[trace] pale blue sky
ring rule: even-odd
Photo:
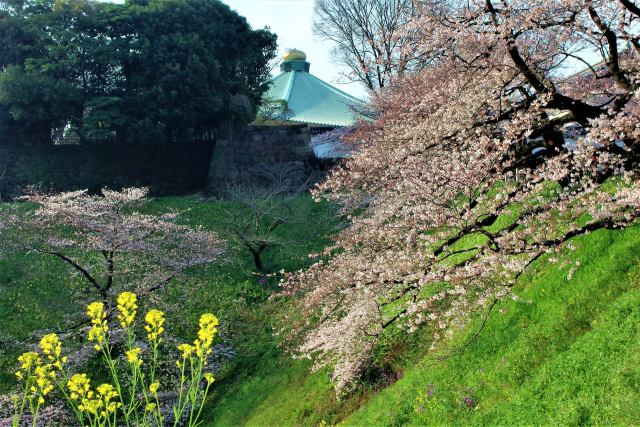
[[[311,73],[350,94],[360,98],[366,98],[366,91],[360,83],[339,83],[340,73],[346,70],[334,63],[331,57],[332,43],[322,41],[313,36],[312,29],[314,0],[221,0],[246,18],[253,28],[262,28],[268,25],[278,36],[278,56],[282,55],[287,48],[297,48],[307,53],[307,59],[311,64]],[[275,72],[279,72],[279,68]]]

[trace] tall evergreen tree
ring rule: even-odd
[[[222,124],[241,115],[247,116],[246,110],[255,108],[269,79],[268,61],[274,56],[276,44],[275,35],[266,30],[253,30],[244,19],[218,0],[170,0],[134,1],[123,4],[110,4],[89,0],[0,0],[0,35],[5,36],[0,43],[0,127],[6,134],[24,138],[37,132],[39,138],[47,138],[71,125],[77,129],[82,141],[89,142],[116,140],[136,143],[198,139],[210,136]]]

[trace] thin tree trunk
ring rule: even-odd
[[[250,252],[252,253],[255,266],[258,271],[262,273],[264,270],[263,264],[261,258],[261,252],[263,251],[257,251],[251,248],[250,247]]]

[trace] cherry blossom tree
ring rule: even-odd
[[[110,305],[113,294],[124,291],[134,291],[141,295],[149,295],[165,286],[172,280],[183,274],[188,268],[218,260],[223,252],[223,243],[216,234],[197,227],[191,227],[177,223],[179,211],[157,215],[141,213],[140,209],[147,200],[147,188],[128,188],[121,191],[103,190],[101,195],[92,195],[83,190],[51,195],[32,190],[22,200],[37,205],[35,209],[5,215],[5,227],[0,234],[2,246],[17,250],[23,250],[52,257],[67,265],[73,273],[79,275],[88,286],[98,294],[105,304]]]
[[[317,188],[317,196],[346,201],[352,222],[309,270],[289,275],[283,282],[283,295],[298,295],[303,318],[287,330],[300,339],[299,352],[316,360],[316,366],[333,365],[336,388],[344,392],[356,383],[381,335],[391,326],[412,330],[423,324],[431,325],[436,339],[445,336],[451,325],[464,323],[474,312],[488,314],[503,297],[517,298],[511,288],[535,261],[543,257],[552,262],[560,251],[573,247],[570,238],[599,229],[622,227],[634,221],[640,211],[640,189],[637,172],[640,154],[639,43],[636,28],[640,12],[633,2],[586,0],[473,0],[468,2],[425,0],[416,2],[420,12],[406,27],[425,53],[438,53],[429,69],[397,78],[371,101],[382,116],[373,124],[365,124],[349,138],[359,141],[353,155]],[[568,79],[567,68],[585,67],[586,71]],[[577,129],[573,141],[568,140],[568,128]]]

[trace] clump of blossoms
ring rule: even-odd
[[[34,352],[26,352],[19,357],[20,368],[15,374],[21,384],[22,394],[22,400],[16,406],[16,414],[20,415],[24,412],[27,405],[35,420],[40,410],[41,406],[45,401],[45,397],[54,389],[53,383],[56,377],[56,373],[50,363],[46,363],[38,353]],[[19,419],[15,418],[13,424],[15,426],[19,425]]]
[[[12,420],[12,426],[16,427],[20,424],[23,414],[28,410],[31,415],[35,426],[42,406],[51,393],[57,388],[64,393],[64,385],[68,379],[65,367],[68,358],[62,354],[62,345],[57,335],[52,333],[44,336],[40,341],[40,352],[30,351],[18,356],[19,368],[15,373],[20,385],[22,399],[15,399],[15,411]],[[79,421],[81,418],[76,407],[71,406]]]
[[[88,305],[87,314],[91,323],[88,333],[88,338],[95,350],[101,354],[103,362],[111,376],[111,383],[103,383],[93,388],[91,378],[85,373],[68,374],[65,368],[67,357],[62,354],[62,344],[56,334],[48,334],[40,340],[40,352],[26,352],[17,359],[20,365],[16,375],[21,385],[22,399],[17,401],[12,424],[17,427],[28,409],[35,425],[41,408],[49,395],[57,389],[62,397],[67,401],[79,424],[101,427],[122,425],[149,426],[165,426],[158,394],[161,388],[161,380],[155,375],[164,331],[165,315],[161,310],[153,309],[144,316],[144,328],[149,346],[146,357],[144,349],[136,345],[135,327],[137,311],[137,295],[124,291],[117,298],[117,321],[126,334],[124,358],[114,359],[107,313],[103,302],[95,302]],[[212,374],[205,371],[219,321],[213,314],[205,313],[200,318],[198,336],[192,344],[183,344],[178,347],[183,356],[175,363],[180,372],[178,398],[173,407],[174,425],[199,425],[202,408],[214,379]],[[164,383],[169,384],[169,378]]]
[[[126,328],[130,326],[134,322],[138,306],[137,305],[137,297],[134,293],[130,292],[122,292],[117,299],[117,303],[118,315],[117,317],[121,327]]]
[[[336,389],[347,390],[358,382],[384,332],[399,327],[411,331],[426,323],[437,341],[475,314],[487,316],[501,298],[513,297],[512,287],[536,260],[557,256],[572,238],[600,229],[625,227],[640,217],[640,40],[634,29],[640,10],[630,2],[574,0],[560,1],[518,0],[455,2],[419,0],[420,12],[406,27],[413,50],[435,56],[427,69],[399,77],[371,100],[381,115],[375,122],[358,128],[348,139],[353,141],[354,151],[317,189],[316,196],[337,200],[347,207],[351,222],[310,268],[284,278],[282,294],[300,296],[300,321],[285,325],[302,356],[314,357],[317,367],[331,365]],[[598,46],[602,62],[572,78],[562,77],[566,58],[579,58],[585,64],[596,62],[584,46]],[[599,84],[584,87],[585,78]]]
[[[87,315],[90,319],[91,323],[91,327],[88,333],[88,340],[95,343],[94,347],[96,351],[99,351],[107,342],[108,327],[104,305],[102,302],[93,302],[87,306]]]

